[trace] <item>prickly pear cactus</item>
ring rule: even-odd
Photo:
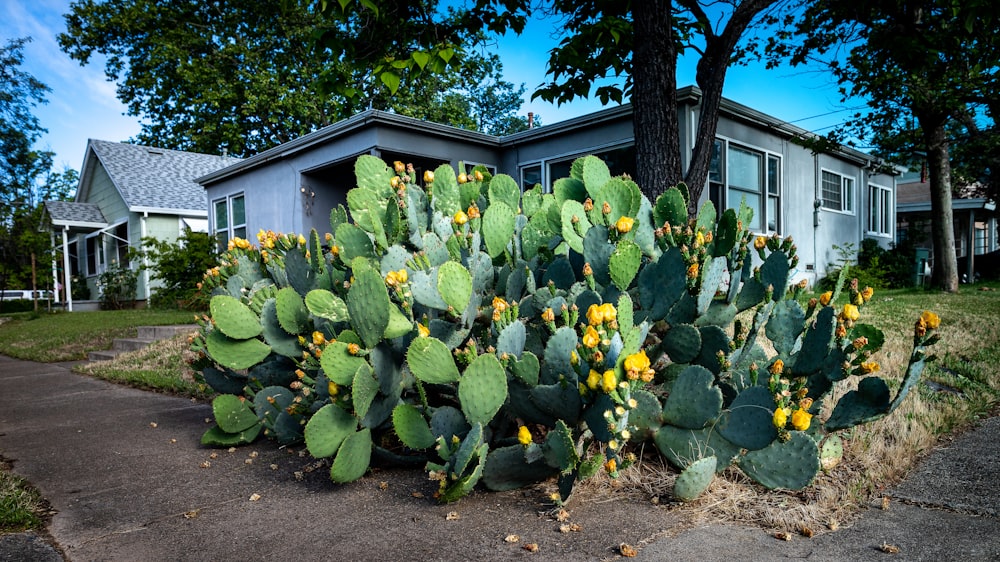
[[[212,300],[193,345],[205,380],[222,394],[212,403],[217,423],[202,439],[207,446],[228,446],[252,441],[262,434],[284,444],[303,441],[314,458],[329,458],[331,479],[344,483],[364,476],[372,462],[394,461],[424,464],[442,502],[456,501],[479,484],[501,491],[556,477],[561,501],[569,500],[576,483],[602,469],[614,476],[636,460],[632,448],[648,440],[681,472],[674,494],[685,501],[698,497],[716,474],[734,465],[767,488],[799,488],[809,485],[821,466],[831,469],[844,453],[834,432],[890,414],[917,383],[940,320],[928,312],[917,323],[909,369],[894,396],[872,358],[886,340],[877,328],[860,322],[860,312],[873,295],[870,289],[852,286],[845,298],[834,292],[806,302],[800,296],[805,284],[791,284],[798,258],[791,239],[754,236],[746,229],[753,216],[748,206],[718,211],[708,202],[690,219],[687,187],[680,185],[649,202],[629,177],[612,177],[605,163],[594,157],[579,158],[547,194],[537,187],[522,193],[512,177],[490,174],[482,167],[458,174],[447,164],[419,175],[411,165],[362,155],[356,163],[357,186],[330,216],[331,234],[291,235],[260,231],[256,244],[237,239],[202,281]],[[825,418],[820,414],[835,385],[855,383]]]

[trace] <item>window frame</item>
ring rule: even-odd
[[[212,235],[216,240],[216,246],[219,252],[227,250],[229,241],[237,237],[243,238],[247,238],[246,205],[246,201],[245,192],[241,191],[213,200],[211,209],[212,215]],[[233,202],[238,199],[242,199],[243,203],[243,222],[238,224],[233,222],[233,211],[234,207]],[[220,203],[224,205],[226,216],[226,225],[219,225],[218,209]],[[225,241],[219,239],[219,235],[223,233],[226,237]],[[243,230],[242,235],[237,236],[237,230]]]
[[[713,153],[719,147],[718,155],[713,154],[713,158],[718,157],[719,170],[710,169],[708,178],[709,200],[713,202],[720,213],[727,208],[739,209],[737,205],[729,203],[741,193],[757,194],[760,202],[759,207],[754,209],[756,218],[760,219],[760,228],[755,231],[760,234],[773,234],[782,232],[783,224],[782,218],[783,158],[781,154],[756,146],[718,135],[713,142]],[[755,192],[742,187],[733,187],[730,178],[731,167],[729,155],[732,148],[759,156],[759,177],[760,191]],[[776,171],[773,183],[769,173],[772,162]],[[769,204],[774,201],[774,217],[770,217]]]
[[[86,273],[86,277],[95,277],[105,272],[107,268],[106,257],[106,249],[104,246],[104,232],[99,230],[85,236],[84,241]],[[90,258],[93,256],[93,264]]]
[[[821,206],[822,210],[848,215],[855,215],[856,201],[855,187],[858,182],[856,177],[848,175],[826,168],[821,168],[819,191]],[[830,174],[839,178],[840,190],[840,207],[838,208],[826,205],[828,202],[824,193],[824,174]]]
[[[894,207],[892,191],[890,187],[872,183],[868,183],[868,214],[866,224],[866,235],[889,238],[893,237],[894,221],[893,212]],[[873,225],[873,217],[877,224]]]
[[[552,166],[568,162],[570,165],[578,158],[589,155],[593,155],[598,156],[602,153],[631,148],[635,150],[635,142],[633,138],[625,141],[619,141],[602,145],[593,146],[586,149],[573,151],[551,156],[540,161],[530,161],[542,165],[543,189],[544,193],[551,193],[554,186],[555,181],[564,177],[568,177],[568,174],[564,176],[555,177],[552,171]]]

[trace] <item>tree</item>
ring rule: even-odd
[[[547,69],[553,79],[532,95],[549,101],[564,102],[594,94],[604,103],[630,98],[634,108],[637,182],[650,199],[683,180],[690,191],[689,214],[696,213],[698,200],[705,186],[726,73],[729,66],[746,52],[739,46],[744,33],[769,11],[784,5],[784,0],[727,0],[723,2],[692,0],[552,0],[540,3],[529,0],[477,0],[450,19],[432,28],[434,41],[418,42],[424,50],[410,49],[404,44],[392,52],[378,51],[362,53],[387,85],[393,87],[395,69],[435,70],[429,63],[440,63],[436,55],[447,54],[447,61],[463,56],[465,44],[456,38],[451,21],[460,21],[463,29],[485,30],[491,33],[521,32],[528,18],[536,12],[557,20],[564,37],[550,55]],[[697,133],[689,165],[684,169],[677,115],[676,76],[678,57],[689,50],[701,54],[695,79],[702,93]],[[337,3],[319,0],[321,8],[333,14],[363,14],[388,26],[395,21],[387,8],[398,3],[381,0],[347,0]],[[328,51],[337,59],[358,53],[349,45],[334,41],[335,47]],[[618,82],[594,87],[597,82],[610,77]]]
[[[902,147],[921,152],[927,160],[931,191],[932,237],[934,249],[934,283],[947,292],[958,291],[958,276],[954,240],[949,125],[976,112],[974,106],[995,97],[1000,58],[994,25],[993,4],[984,0],[873,0],[860,4],[848,1],[808,3],[794,30],[802,42],[794,46],[778,45],[775,52],[791,55],[793,63],[803,63],[811,58],[823,60],[841,83],[843,94],[868,99],[869,113],[857,117],[852,124],[855,131],[866,132],[883,141],[883,149],[892,154]]]
[[[392,73],[375,73],[372,57],[379,52],[381,61],[399,47],[414,50],[430,38],[425,29],[448,25],[457,29],[451,36],[460,43],[475,37],[450,20],[447,12],[438,12],[436,0],[414,0],[387,4],[380,13],[395,23],[388,27],[365,11],[338,13],[314,8],[312,0],[290,0],[279,2],[231,2],[223,0],[179,0],[163,3],[155,0],[78,0],[69,7],[66,32],[58,37],[63,51],[86,65],[95,52],[106,56],[105,74],[118,84],[117,97],[127,105],[129,114],[143,118],[142,129],[136,140],[145,144],[176,149],[247,156],[298,137],[372,107],[415,116],[447,116],[446,121],[472,128],[477,122],[456,115],[466,94],[459,83],[478,72],[499,79],[484,57],[466,57],[461,65],[442,52],[435,60],[436,75],[393,67]],[[394,98],[380,85],[387,81],[410,96]],[[513,114],[521,107],[520,100],[508,100],[501,113]],[[347,50],[331,55],[330,46],[342,45]],[[475,100],[469,100],[470,111],[476,111]],[[316,48],[318,36],[324,46]]]
[[[45,102],[45,95],[49,88],[19,67],[23,64],[23,47],[31,38],[10,39],[0,49],[0,194],[2,207],[0,220],[8,220],[15,210],[25,205],[30,206],[35,201],[34,180],[43,171],[51,167],[51,153],[35,151],[33,145],[45,131],[32,112],[35,106]]]

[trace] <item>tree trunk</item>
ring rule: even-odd
[[[682,162],[680,148],[680,134],[677,115],[676,74],[677,53],[671,15],[671,3],[660,0],[645,0],[632,3],[635,43],[632,62],[632,97],[636,160],[636,181],[645,195],[652,201],[667,189],[677,184],[682,178]]]
[[[934,263],[932,284],[948,292],[958,292],[958,276],[953,219],[951,185],[951,173],[949,157],[949,146],[945,129],[945,121],[917,115],[923,132],[927,151],[931,206],[931,223]]]

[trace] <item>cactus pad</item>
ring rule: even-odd
[[[485,354],[477,357],[468,367],[458,383],[458,394],[466,419],[472,424],[480,423],[488,424],[500,409],[507,397],[507,381],[504,369],[494,355]]]
[[[890,391],[884,380],[878,377],[870,376],[860,380],[857,390],[849,391],[838,401],[830,417],[826,423],[826,428],[830,431],[840,430],[879,419],[888,413],[890,408]]]
[[[324,458],[334,455],[345,439],[357,430],[357,419],[348,412],[336,404],[326,404],[314,414],[306,425],[304,431],[306,446],[312,456],[316,458]]]
[[[628,289],[638,271],[641,260],[641,251],[638,245],[629,240],[623,240],[619,242],[609,258],[608,270],[611,279],[620,290],[625,291]]]
[[[702,494],[712,482],[717,468],[717,460],[715,456],[710,456],[699,459],[685,468],[675,481],[673,491],[676,498],[684,502],[692,501]]]
[[[214,330],[206,336],[207,351],[213,360],[218,364],[233,370],[241,370],[249,368],[265,359],[272,352],[268,345],[258,339],[237,340],[231,339],[222,334],[219,330]],[[259,321],[256,326],[260,327]]]
[[[389,321],[390,309],[390,302],[384,281],[377,271],[370,269],[355,271],[355,279],[349,290],[347,298],[347,307],[352,320],[352,325],[367,347],[373,347],[381,340]]]
[[[371,431],[368,427],[360,431],[349,434],[338,450],[337,455],[331,467],[331,480],[341,483],[357,480],[367,472],[370,462],[372,447]]]
[[[241,397],[229,394],[223,394],[215,398],[212,403],[214,417],[221,430],[231,434],[246,430],[259,421],[258,417],[251,407],[248,401]]]
[[[714,385],[714,375],[702,366],[692,365],[684,369],[674,383],[664,405],[663,414],[664,421],[675,426],[686,429],[699,429],[704,427],[720,415],[723,401],[723,396],[719,387]]]
[[[468,305],[471,297],[473,286],[471,275],[467,269],[457,262],[449,261],[441,265],[438,270],[437,289],[445,303],[457,311],[464,311]]]
[[[775,441],[765,448],[748,452],[738,463],[740,468],[751,478],[769,489],[781,489],[798,490],[804,488],[812,482],[820,468],[819,453],[816,442],[809,436],[801,432],[793,431],[789,440],[785,442]]]
[[[311,326],[309,317],[309,313],[304,304],[302,298],[294,289],[287,287],[278,291],[276,298],[276,308],[277,318],[283,330],[290,334],[299,334],[308,331]]]
[[[415,406],[403,403],[396,406],[392,415],[394,429],[400,440],[408,447],[415,449],[427,449],[434,445],[435,438],[425,418]]]
[[[762,449],[772,442],[777,436],[777,431],[773,424],[773,414],[775,407],[774,399],[767,388],[760,386],[751,386],[739,394],[721,418],[718,428],[720,434],[726,439],[736,445],[751,450]]]
[[[215,295],[210,302],[210,313],[217,329],[230,338],[238,340],[244,340],[258,336],[262,330],[259,318],[251,309],[237,299],[227,295]]]
[[[407,352],[407,360],[411,370],[417,379],[432,384],[444,384],[458,381],[460,376],[450,350],[442,341],[432,337],[418,337],[412,341]]]
[[[483,214],[482,232],[489,256],[495,258],[502,254],[514,235],[515,229],[515,211],[503,202],[495,202],[490,205]]]
[[[349,315],[347,307],[343,300],[328,290],[318,289],[308,292],[305,298],[305,304],[309,312],[315,316],[321,318],[335,322],[344,322],[349,320]]]
[[[327,377],[338,385],[350,385],[359,367],[368,362],[362,357],[352,355],[349,351],[349,344],[341,340],[327,344],[322,353],[320,363]]]

